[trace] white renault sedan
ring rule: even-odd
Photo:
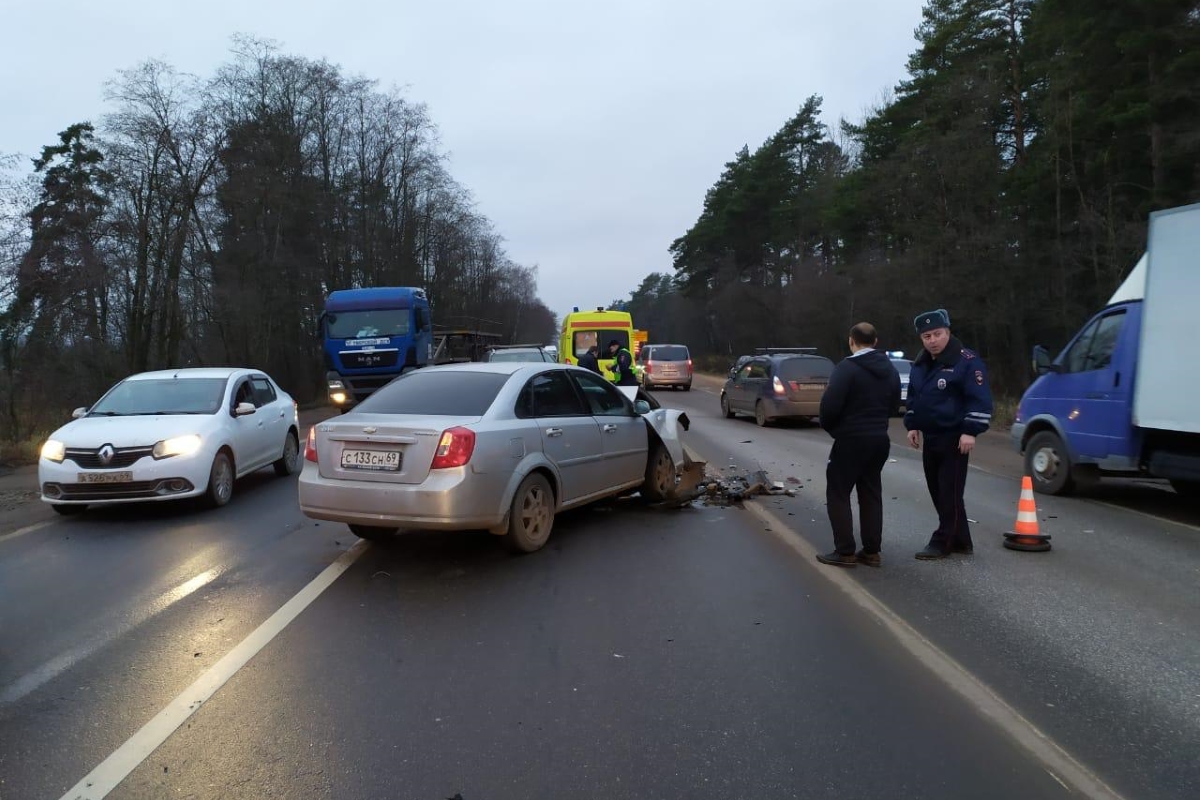
[[[297,405],[268,375],[249,369],[201,368],[140,373],[115,384],[93,407],[75,409],[74,420],[55,431],[41,448],[38,470],[42,499],[61,514],[79,513],[90,505],[167,500],[203,496],[211,506],[223,506],[231,499],[236,478],[271,464],[280,476],[295,474],[299,465],[299,427]]]
[[[442,530],[484,529],[506,536],[514,549],[529,553],[542,547],[550,534],[556,512],[614,495],[637,491],[652,500],[662,500],[674,489],[685,460],[678,430],[689,422],[679,410],[653,409],[643,400],[633,401],[597,373],[577,367],[546,363],[460,363],[458,364],[423,368],[397,378],[344,415],[319,424],[310,429],[299,484],[300,509],[311,518],[345,522],[358,537],[375,540],[393,535],[399,528]]]

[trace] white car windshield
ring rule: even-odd
[[[124,416],[147,415],[203,414],[215,414],[221,407],[226,385],[226,378],[163,378],[156,379],[126,380],[114,387],[89,411],[88,416]]]

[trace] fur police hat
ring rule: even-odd
[[[914,319],[914,325],[917,333],[919,334],[940,328],[950,328],[950,320],[948,312],[944,309],[937,309],[935,310],[926,312],[919,315]]]

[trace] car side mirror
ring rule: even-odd
[[[71,415],[73,419],[78,419],[84,417],[88,412],[88,407],[79,407],[74,409]]]
[[[237,404],[234,410],[234,416],[239,417],[249,415],[256,413],[256,407],[251,403],[245,402]]]
[[[1061,371],[1060,366],[1053,363],[1052,359],[1048,350],[1044,346],[1038,345],[1033,348],[1033,367],[1035,372],[1040,375],[1051,373],[1057,373]]]
[[[634,410],[639,416],[647,414],[652,410],[650,405],[646,400],[634,400]]]

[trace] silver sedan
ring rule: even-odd
[[[310,430],[299,486],[300,509],[309,517],[347,523],[356,535],[370,540],[392,536],[398,529],[455,530],[485,529],[505,536],[516,551],[531,552],[540,549],[549,537],[556,513],[609,496],[639,491],[650,500],[664,500],[675,486],[685,459],[678,432],[689,424],[682,411],[652,408],[642,400],[633,401],[600,375],[577,367],[545,363],[469,363],[424,368],[401,376],[344,415],[316,425]]]

